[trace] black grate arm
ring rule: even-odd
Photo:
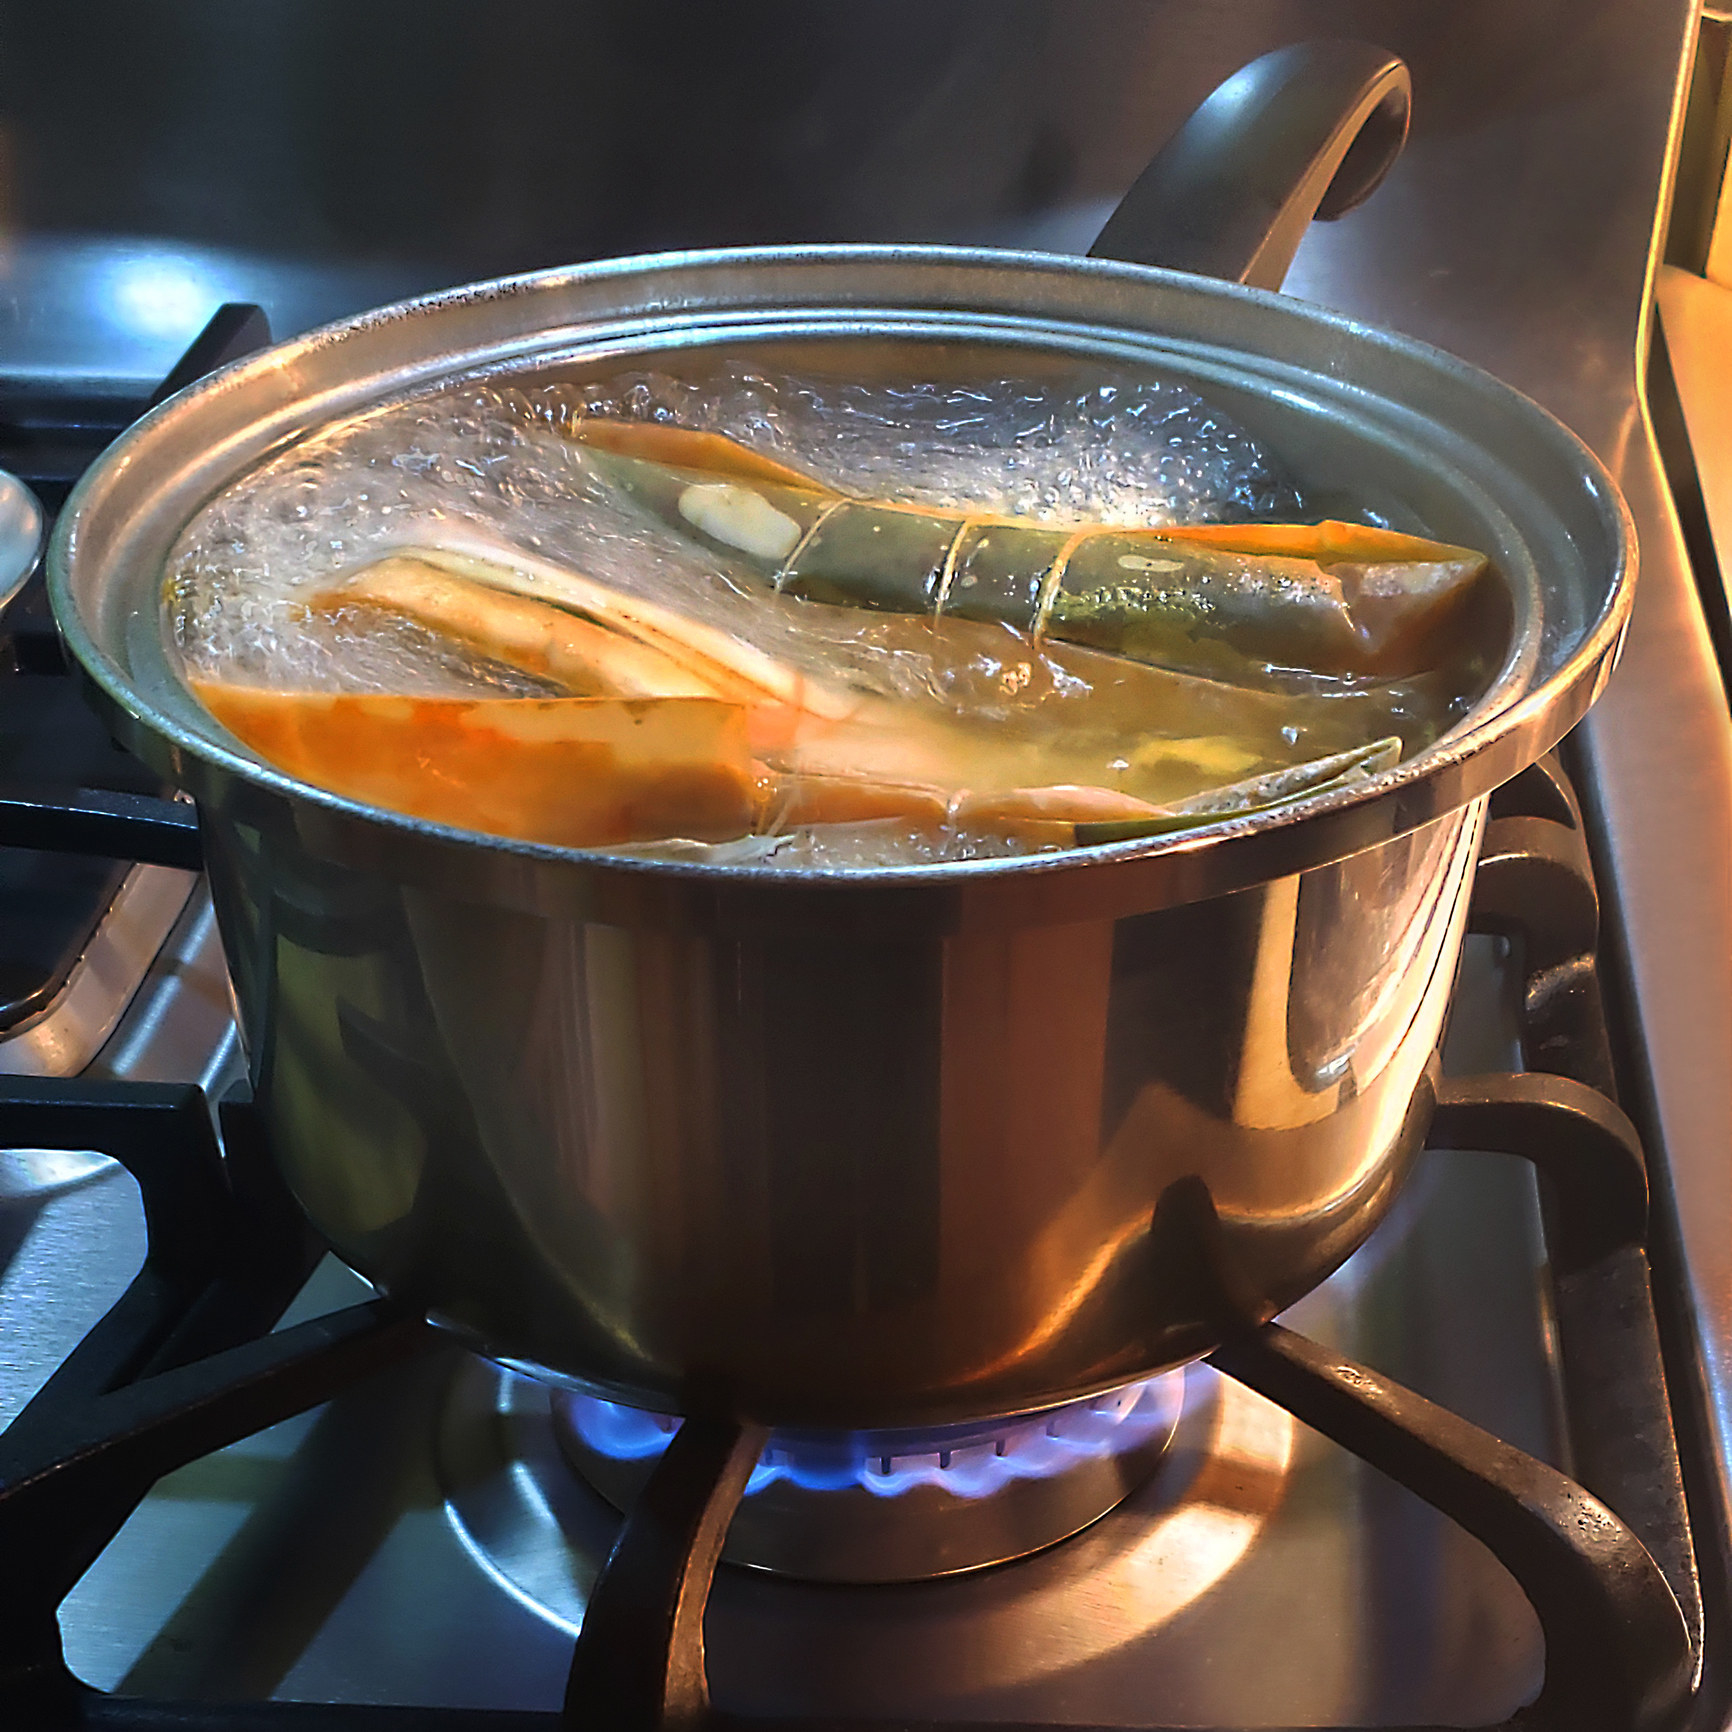
[[[1682,1615],[1661,1571],[1631,1532],[1600,1502],[1570,1479],[1450,1412],[1313,1342],[1272,1324],[1239,1335],[1218,1350],[1209,1361],[1414,1491],[1489,1546],[1515,1577],[1539,1615],[1545,1642],[1545,1679],[1539,1696],[1518,1723],[1557,1732],[1649,1732],[1673,1723],[1694,1682],[1694,1657]]]
[[[767,1438],[765,1429],[736,1420],[685,1419],[631,1510],[586,1611],[568,1682],[564,1723],[575,1732],[696,1732],[710,1720],[703,1640],[704,1609],[728,1527]]]

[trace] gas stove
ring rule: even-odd
[[[1391,1216],[1356,1257],[1270,1331],[1238,1332],[1211,1361],[1102,1401],[962,1433],[811,1438],[662,1420],[559,1394],[468,1356],[322,1255],[274,1179],[250,1112],[190,811],[86,720],[31,592],[8,612],[0,871],[15,871],[0,927],[0,1455],[0,1724],[171,1728],[478,1726],[1242,1727],[1501,1724],[1539,1696],[1532,1725],[1725,1726],[1732,1255],[1732,718],[1639,393],[1650,262],[1693,20],[1683,3],[1613,8],[1471,7],[1331,8],[1330,30],[1375,35],[1414,67],[1415,138],[1378,197],[1305,241],[1288,290],[1441,343],[1511,380],[1572,424],[1612,468],[1639,522],[1644,574],[1620,674],[1567,747],[1496,796],[1427,1153]],[[14,444],[0,455],[55,501],[80,464],[158,388],[148,378],[70,385],[37,363],[0,401]],[[1232,30],[1179,6],[1138,50],[1173,50],[1173,123],[1231,66],[1320,23],[1273,6]],[[1080,193],[953,219],[947,238],[1084,248],[1109,207]],[[245,308],[224,311],[160,383],[170,389],[264,335]]]
[[[318,1254],[272,1179],[241,1092],[224,1098],[220,1160],[202,1090],[93,1077],[12,1084],[7,1141],[116,1156],[59,1169],[39,1153],[35,1215],[0,1292],[60,1366],[5,1436],[0,1545],[31,1562],[7,1587],[14,1703],[46,1724],[249,1726],[247,1699],[298,1700],[310,1724],[369,1724],[360,1704],[448,1709],[554,1713],[581,1627],[567,1719],[574,1725],[679,1725],[677,1688],[703,1676],[704,1580],[725,1545],[750,1568],[721,1569],[708,1605],[709,1676],[723,1724],[1076,1724],[1402,1724],[1503,1718],[1545,1682],[1554,1725],[1646,1725],[1691,1682],[1702,1633],[1697,1570],[1644,1255],[1645,1189],[1638,1138],[1604,1093],[1614,1079],[1592,962],[1594,896],[1569,783],[1547,762],[1498,796],[1428,1157],[1395,1212],[1357,1257],[1275,1329],[1241,1335],[1204,1364],[1103,1402],[938,1437],[764,1438],[739,1427],[669,1424],[549,1390],[464,1355]],[[1102,1502],[1031,1529],[1017,1488],[1074,1485],[1113,1478]],[[1626,1532],[1548,1460],[1593,1486],[1663,1567],[1684,1624]],[[47,1637],[59,1595],[61,1641],[72,1675],[113,1695],[85,1698],[58,1673]],[[619,1466],[660,1455],[647,1480]],[[127,1173],[144,1193],[142,1241]]]

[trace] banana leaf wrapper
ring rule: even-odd
[[[992,731],[967,730],[873,699],[825,714],[773,698],[763,682],[742,683],[733,672],[659,632],[686,625],[682,615],[612,617],[599,605],[590,609],[607,627],[545,599],[555,569],[539,572],[532,600],[511,568],[468,551],[414,549],[361,568],[312,600],[317,612],[375,609],[411,617],[491,657],[594,695],[622,698],[700,696],[724,699],[740,708],[762,795],[759,825],[770,830],[898,818],[927,833],[956,827],[1018,835],[1034,846],[1070,846],[1077,823],[1094,839],[1112,839],[1099,825],[1119,823],[1122,834],[1155,834],[1299,791],[1366,761],[1381,769],[1394,740],[1357,751],[1328,753],[1307,764],[1234,779],[1258,754],[1227,735],[1149,739],[1131,757],[1172,757],[1186,776],[1212,772],[1224,786],[1158,805],[1120,789],[1065,782],[1016,786],[1004,776],[1016,763]],[[1290,709],[1291,701],[1241,688],[1187,679],[1189,720],[1201,693],[1227,703],[1233,717],[1247,704]],[[357,772],[333,750],[325,761],[296,759],[292,766],[327,786]],[[282,733],[264,741],[255,714],[234,728],[278,761],[286,761]],[[557,591],[593,603],[589,581],[561,571]],[[426,797],[386,788],[387,801],[432,816]],[[211,687],[213,708],[234,712],[245,688]],[[521,812],[491,825],[507,834],[528,834],[531,825]],[[315,701],[295,697],[296,714],[311,715]],[[268,695],[252,694],[254,712]],[[366,724],[378,717],[352,710]]]
[[[487,584],[445,569],[416,549],[379,559],[311,598],[310,611],[329,616],[356,609],[393,614],[419,623],[483,656],[553,683],[569,695],[639,698],[720,695],[721,671],[692,665],[694,658],[678,659],[655,641],[597,623],[577,613],[514,592],[502,582]]]
[[[682,836],[708,842],[736,838],[754,829],[762,798],[761,773],[751,756],[742,706],[710,698],[620,699],[465,699],[272,690],[197,680],[192,688],[219,722],[261,757],[301,780],[356,800],[463,829],[557,846],[593,847]]]
[[[1357,785],[1394,766],[1401,757],[1401,742],[1392,736],[1361,747],[1201,793],[1145,816],[1096,822],[1087,820],[1073,826],[1076,845],[1090,846],[1180,832],[1203,827],[1229,817],[1249,816]]]
[[[869,609],[990,621],[1182,670],[1231,679],[1268,665],[1334,674],[1398,677],[1436,665],[1438,636],[1463,614],[1490,573],[1489,561],[1474,550],[1359,524],[1221,525],[1151,529],[1053,525],[935,507],[850,498],[717,435],[594,419],[571,428],[599,477],[656,520],[754,570],[781,594]]]

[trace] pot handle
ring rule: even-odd
[[[1314,40],[1277,49],[1251,62],[1219,85],[1162,148],[1124,197],[1092,246],[1088,256],[1183,270],[1277,291],[1311,219],[1331,220],[1360,204],[1382,182],[1406,142],[1412,82],[1406,63],[1382,48],[1352,40]]]

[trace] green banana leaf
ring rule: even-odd
[[[1075,835],[1078,846],[1090,846],[1167,834],[1206,826],[1227,817],[1249,816],[1363,782],[1398,763],[1402,751],[1400,739],[1390,736],[1363,746],[1200,793],[1166,807],[1159,815],[1131,820],[1076,824]]]

